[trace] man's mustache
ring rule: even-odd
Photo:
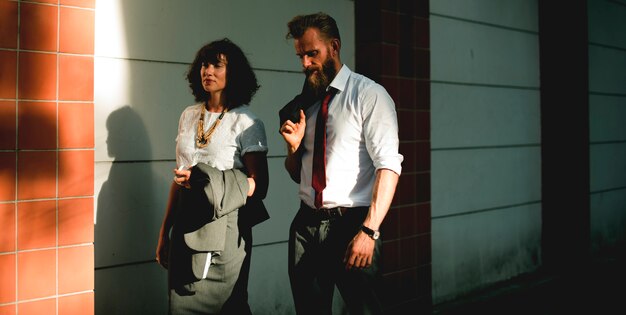
[[[307,77],[311,75],[312,74],[314,74],[312,73],[319,70],[319,69],[312,67],[308,67],[310,68],[304,68],[302,71]]]

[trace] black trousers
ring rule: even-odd
[[[377,292],[381,284],[379,272],[382,242],[381,238],[376,241],[372,264],[369,268],[347,270],[343,261],[348,244],[359,231],[368,211],[368,207],[353,208],[346,211],[342,216],[321,219],[311,208],[302,204],[291,225],[289,243],[289,273],[292,291],[297,314],[332,314],[332,299],[336,285],[351,315],[370,314],[383,314]]]

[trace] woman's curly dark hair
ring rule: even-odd
[[[213,64],[217,64],[221,55],[225,56],[227,61],[226,70],[226,86],[224,91],[226,98],[226,104],[224,104],[229,110],[249,103],[259,88],[255,74],[243,52],[239,47],[227,38],[223,39],[214,41],[202,47],[196,54],[194,61],[190,66],[187,75],[188,82],[196,101],[199,102],[205,102],[210,99],[210,94],[204,90],[201,80],[201,68],[203,63],[207,62]]]

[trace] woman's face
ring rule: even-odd
[[[218,61],[214,64],[209,62],[204,62],[201,67],[201,78],[203,89],[212,95],[212,96],[216,93],[221,93],[226,86],[227,58],[222,54],[218,57]]]

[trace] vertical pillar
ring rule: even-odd
[[[427,0],[407,1],[372,0],[355,2],[356,38],[356,71],[376,81],[385,87],[395,102],[399,121],[400,153],[404,155],[403,170],[392,206],[381,228],[383,235],[383,304],[388,313],[402,313],[408,310],[417,311],[431,309],[431,299],[430,160],[430,65],[429,34],[429,8]]]
[[[590,195],[589,124],[587,14],[587,0],[579,0],[567,2],[567,14],[563,14],[564,6],[548,1],[539,1],[541,96],[542,164],[542,221],[542,253],[544,265],[555,270],[562,270],[579,265],[586,260],[590,246]]]

